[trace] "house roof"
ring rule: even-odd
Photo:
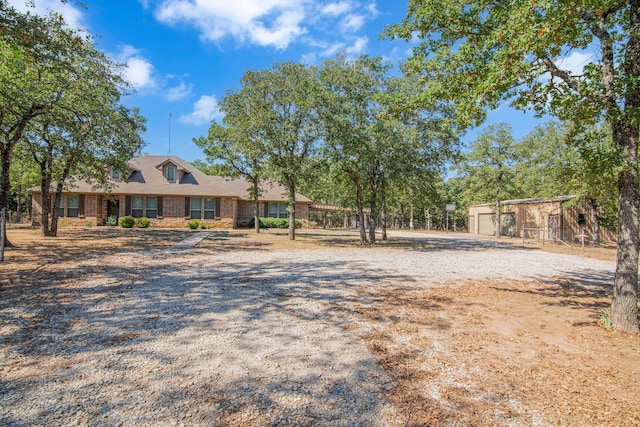
[[[189,163],[177,156],[145,155],[131,160],[128,165],[129,169],[122,175],[126,178],[121,181],[112,181],[111,194],[185,196],[234,197],[246,200],[250,199],[248,192],[251,183],[243,179],[235,179],[216,176],[208,176]],[[260,200],[267,201],[286,201],[285,190],[282,186],[272,182],[267,182],[261,186],[263,190]],[[102,189],[95,189],[92,184],[82,181],[75,181],[68,185],[67,192],[90,193],[102,193]],[[163,169],[168,164],[173,164],[180,173],[175,176],[181,180],[177,182],[169,182],[163,174]],[[302,202],[311,202],[311,200],[297,193],[296,200]],[[39,191],[39,187],[32,190]]]
[[[248,191],[251,186],[250,182],[241,178],[232,178],[216,176],[211,176],[211,178],[220,185],[226,187],[231,191],[232,191],[241,199],[246,200],[250,200],[251,198]],[[259,199],[262,201],[279,201],[286,200],[286,189],[282,186],[272,181],[265,181],[260,185],[262,192]],[[304,196],[296,192],[296,202],[311,202],[311,200]]]
[[[551,198],[528,198],[520,199],[504,200],[500,200],[500,203],[504,205],[529,204],[544,203],[564,203],[574,199],[578,196],[573,195],[571,196],[559,196]],[[490,203],[475,204],[468,207],[494,206],[495,206],[495,202]]]

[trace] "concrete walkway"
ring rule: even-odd
[[[211,229],[210,230],[197,232],[191,235],[167,249],[166,252],[176,252],[186,250],[192,248],[212,233]]]

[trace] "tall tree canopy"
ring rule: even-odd
[[[459,105],[457,118],[463,126],[477,124],[483,120],[487,109],[497,107],[502,100],[509,99],[518,108],[533,108],[539,113],[548,112],[577,123],[596,123],[602,119],[608,124],[613,141],[621,155],[622,167],[616,172],[619,193],[617,262],[611,309],[612,323],[616,329],[638,332],[638,254],[640,247],[638,216],[640,205],[638,182],[638,145],[640,122],[640,0],[618,1],[585,0],[575,1],[559,0],[543,1],[519,0],[504,2],[489,0],[410,0],[407,15],[403,22],[386,28],[385,35],[410,40],[417,36],[421,40],[407,64],[407,68],[422,75],[429,83],[421,95],[422,101],[437,97],[454,101]],[[563,66],[561,60],[574,52],[582,52],[588,48],[597,52],[578,75]]]
[[[128,91],[128,84],[122,79],[120,67],[95,48],[90,35],[68,28],[60,16],[53,14],[42,17],[16,11],[4,1],[0,0],[0,155],[2,162],[0,208],[6,207],[11,184],[9,173],[16,146],[20,143],[24,144],[23,154],[28,152],[40,169],[40,180],[43,199],[43,234],[55,236],[57,228],[55,209],[51,224],[47,226],[50,186],[55,181],[58,200],[70,176],[83,179],[107,188],[106,165],[125,170],[125,162],[137,154],[144,144],[139,133],[144,130],[144,120],[136,111],[120,105],[120,97]]]

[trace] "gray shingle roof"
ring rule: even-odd
[[[249,199],[248,190],[250,183],[243,179],[235,179],[216,176],[208,176],[189,163],[177,156],[168,156],[146,155],[134,159],[129,162],[130,169],[123,174],[127,179],[114,182],[110,194],[149,195],[200,196],[219,197],[237,197],[245,200]],[[276,183],[268,182],[262,185],[263,191],[261,199],[265,201],[286,201],[285,189]],[[69,185],[68,192],[90,193],[103,192],[93,188],[91,184],[82,181],[78,181]],[[163,167],[169,163],[175,165],[178,172],[177,176],[181,178],[179,182],[169,182],[163,174]],[[304,202],[311,202],[311,200],[301,195],[296,194],[297,201]]]

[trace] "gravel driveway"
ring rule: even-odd
[[[430,241],[432,249],[416,250],[369,248],[342,248],[295,251],[206,251],[195,248],[173,251],[122,254],[60,266],[55,277],[45,270],[33,276],[39,286],[0,301],[0,425],[43,425],[160,426],[273,425],[402,426],[401,418],[384,398],[391,385],[389,377],[376,364],[358,336],[371,327],[351,310],[352,304],[368,305],[360,290],[375,287],[424,288],[482,278],[545,280],[559,276],[571,276],[586,280],[611,280],[614,266],[609,262],[524,249],[458,235],[401,235]]]

